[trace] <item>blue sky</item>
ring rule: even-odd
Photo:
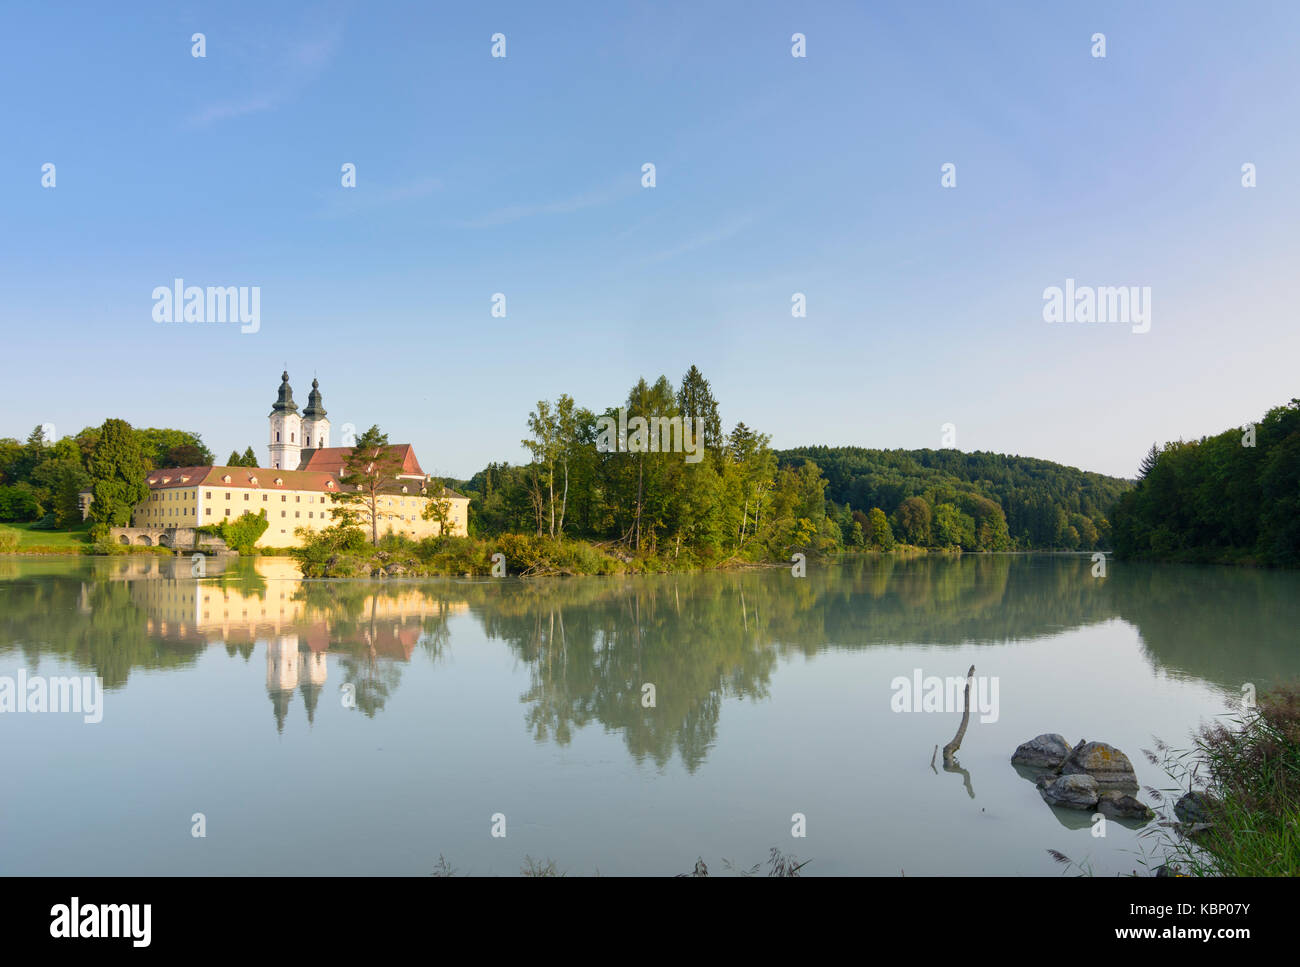
[[[593,410],[620,403],[638,376],[679,378],[694,363],[711,379],[727,427],[742,419],[781,447],[815,443],[938,448],[944,422],[956,425],[958,447],[1024,454],[1129,476],[1152,440],[1195,437],[1246,422],[1297,394],[1295,296],[1300,155],[1300,4],[609,3],[32,5],[8,8],[1,37],[0,312],[3,329],[0,435],[24,437],[39,422],[69,433],[108,417],[199,431],[220,459],[251,444],[265,461],[268,413],[285,363],[301,405],[316,374],[333,424],[380,425],[395,442],[413,442],[426,471],[466,478],[490,460],[521,460],[525,417],[538,400],[567,392]],[[1043,289],[1065,283],[1151,286],[1152,328],[1043,322]],[[151,292],[179,277],[192,285],[260,285],[261,327],[153,322]],[[808,317],[791,318],[792,293],[806,293]],[[940,166],[957,165],[957,188],[940,187]],[[790,56],[792,33],[807,35],[807,58]],[[490,316],[494,292],[506,293],[507,318]],[[340,186],[342,164],[356,164],[357,188]],[[657,165],[657,187],[640,187],[644,162]],[[191,57],[192,33],[206,34],[207,57]],[[56,164],[57,187],[41,187],[41,165]],[[1107,57],[1091,57],[1093,33],[1106,34]],[[1240,185],[1245,162],[1256,164],[1258,187]],[[506,34],[506,58],[490,57],[495,32]]]

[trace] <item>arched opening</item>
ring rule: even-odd
[[[130,537],[124,534],[119,536],[119,542],[124,545],[130,545]]]
[[[140,534],[137,539],[137,543],[143,546],[153,546],[153,543],[148,535]]]
[[[172,547],[172,538],[166,533],[159,535],[157,542],[159,546],[166,547]]]

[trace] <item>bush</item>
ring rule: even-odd
[[[16,551],[19,545],[20,539],[20,535],[18,531],[12,528],[4,527],[0,527],[0,553],[12,553]]]

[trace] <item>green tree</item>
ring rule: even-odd
[[[931,539],[932,512],[930,506],[922,497],[909,497],[900,504],[896,514],[896,519],[898,534],[906,543],[917,546],[928,546]]]
[[[108,419],[102,426],[89,466],[92,494],[90,516],[98,524],[111,527],[129,526],[134,508],[149,495],[149,488],[145,478],[149,468],[141,451],[140,439],[129,423],[118,419]]]
[[[722,426],[717,402],[712,393],[709,383],[694,364],[683,377],[676,396],[677,407],[684,421],[702,419],[704,428],[703,443],[707,450],[715,454],[721,451],[723,444]],[[692,422],[691,427],[698,425]]]
[[[873,507],[868,516],[870,523],[869,541],[872,546],[884,550],[891,550],[894,545],[894,537],[887,516],[881,508]]]
[[[254,553],[257,542],[269,526],[264,508],[256,514],[245,512],[232,521],[222,521],[217,529],[219,535],[231,549],[242,555],[248,555]]]
[[[377,546],[379,542],[378,521],[380,517],[379,503],[381,494],[396,487],[396,477],[402,466],[401,458],[390,446],[386,435],[375,425],[360,436],[351,451],[345,455],[339,481],[339,491],[330,495],[338,510],[336,518],[342,527],[369,526],[372,544]]]

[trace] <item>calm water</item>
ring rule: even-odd
[[[0,874],[429,874],[442,854],[460,873],[516,873],[529,855],[574,874],[681,874],[702,856],[714,873],[763,861],[772,845],[810,861],[807,874],[1059,874],[1050,847],[1107,874],[1135,869],[1150,841],[1111,821],[1105,839],[1093,838],[1084,814],[1052,810],[1008,762],[1015,745],[1043,731],[1112,742],[1130,754],[1143,784],[1167,788],[1170,781],[1140,755],[1156,736],[1183,747],[1198,724],[1232,712],[1243,688],[1300,675],[1300,575],[1231,569],[1110,564],[1108,578],[1092,578],[1086,556],[969,556],[959,559],[863,560],[793,576],[787,571],[619,579],[303,582],[286,560],[241,560],[196,580],[188,562],[160,559],[0,558],[0,676],[98,674],[106,686],[101,723],[72,713],[0,714]],[[934,748],[953,737],[961,711],[893,712],[895,677],[964,675],[969,665],[998,684],[997,721],[973,719],[959,754],[962,773],[930,767]],[[807,838],[791,838],[792,814],[805,814]],[[193,814],[205,814],[207,837],[191,836]],[[506,837],[490,835],[495,813],[505,814]],[[644,683],[655,685],[655,707],[642,707]]]

